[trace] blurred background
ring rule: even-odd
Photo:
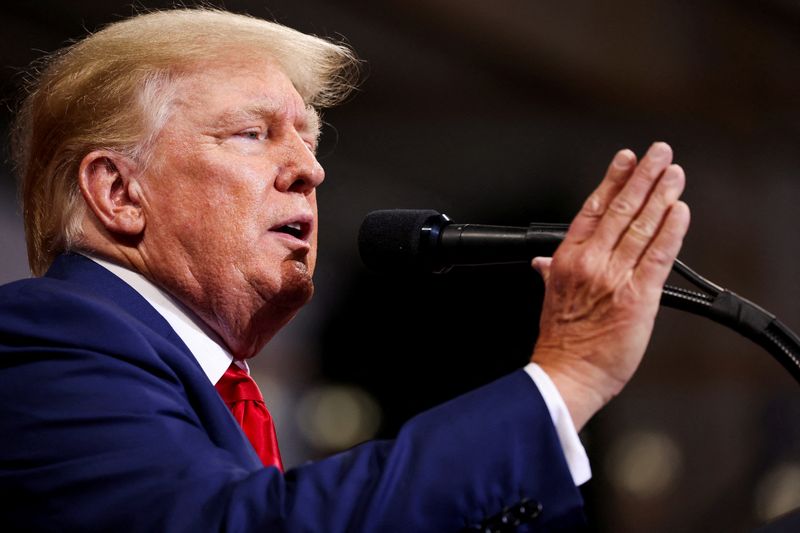
[[[389,438],[412,415],[524,365],[535,341],[542,288],[538,277],[526,267],[461,270],[442,276],[383,277],[368,273],[360,264],[355,239],[364,214],[378,208],[434,208],[458,222],[522,225],[532,222],[568,222],[600,178],[615,151],[628,146],[641,155],[653,140],[669,141],[689,179],[685,197],[693,211],[692,227],[680,257],[702,274],[769,309],[793,329],[800,330],[800,249],[797,237],[800,218],[800,3],[796,0],[606,1],[344,0],[227,1],[230,10],[275,20],[300,30],[347,41],[365,62],[362,88],[347,104],[327,112],[320,158],[328,173],[321,191],[321,249],[314,301],[252,364],[278,426],[285,461],[291,465],[318,458],[372,437]],[[649,353],[633,382],[582,433],[595,473],[583,490],[596,532],[745,531],[800,505],[800,388],[768,354],[734,333],[703,319],[666,309],[659,315]],[[23,69],[31,60],[137,10],[170,6],[169,2],[96,0],[5,2],[0,10],[2,123],[5,134]],[[0,283],[28,276],[14,177],[4,162],[0,190]]]

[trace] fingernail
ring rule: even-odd
[[[662,159],[668,157],[671,151],[669,145],[663,142],[657,142],[652,144],[647,154],[651,159]]]
[[[669,182],[677,181],[678,177],[682,170],[678,165],[672,165],[668,166],[664,173],[662,180]]]
[[[614,166],[622,169],[630,167],[632,163],[633,159],[630,150],[625,149],[618,152],[615,156],[613,162]]]

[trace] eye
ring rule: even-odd
[[[238,137],[249,140],[265,140],[267,137],[267,132],[256,129],[248,129],[250,130],[245,130],[238,133],[235,135]]]

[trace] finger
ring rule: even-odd
[[[585,201],[580,211],[571,224],[565,240],[577,243],[583,242],[593,234],[599,221],[605,212],[612,199],[620,192],[633,171],[636,163],[636,156],[631,150],[625,149],[619,151],[612,160],[602,181],[595,191]]]
[[[532,262],[532,266],[541,276],[546,285],[549,279],[551,266],[552,262],[552,257],[535,257]]]
[[[656,235],[644,253],[634,272],[634,279],[636,286],[657,288],[660,292],[671,270],[673,264],[679,252],[690,222],[690,210],[684,202],[678,201],[670,209]]]
[[[666,143],[658,142],[652,145],[622,189],[610,202],[606,211],[599,223],[593,237],[596,245],[602,249],[610,250],[615,247],[628,227],[643,207],[655,183],[667,167],[672,162],[672,150]]]
[[[685,176],[681,167],[673,164],[668,167],[657,182],[647,202],[641,211],[628,227],[614,250],[612,258],[616,267],[623,269],[629,268],[636,265],[661,226],[667,213],[679,198],[685,188]]]

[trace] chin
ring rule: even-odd
[[[300,283],[293,283],[289,286],[284,285],[282,288],[269,302],[272,307],[278,307],[296,311],[311,300],[314,292],[314,287],[313,283],[310,279],[306,282]]]
[[[314,286],[310,270],[304,262],[290,260],[282,263],[280,281],[278,286],[269,299],[268,304],[273,307],[278,307],[285,308],[296,311],[311,300],[314,292]]]

